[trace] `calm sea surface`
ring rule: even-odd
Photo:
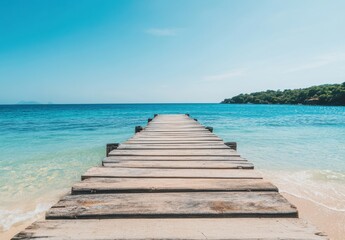
[[[61,195],[66,193],[74,182],[78,181],[85,170],[100,163],[105,154],[105,143],[121,142],[132,136],[136,125],[145,125],[149,117],[156,113],[189,113],[203,124],[214,127],[214,132],[227,141],[237,141],[240,154],[255,164],[257,169],[279,186],[281,192],[287,192],[295,196],[307,199],[328,208],[339,211],[345,211],[345,107],[297,106],[271,105],[232,105],[210,104],[111,104],[107,105],[48,105],[0,106],[0,231],[5,231],[12,226],[34,218],[55,203]]]

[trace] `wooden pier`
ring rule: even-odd
[[[155,115],[145,128],[136,127],[136,134],[125,143],[108,145],[107,157],[103,161],[101,166],[92,168],[82,175],[82,181],[75,184],[72,188],[71,194],[64,197],[46,213],[46,220],[36,222],[22,232],[16,235],[13,239],[96,239],[100,240],[121,239],[125,240],[156,239],[294,239],[323,240],[327,238],[316,230],[313,226],[298,218],[298,210],[279,194],[277,187],[264,180],[260,174],[254,170],[254,166],[238,154],[235,143],[227,143],[211,132],[213,128],[207,128],[187,115]]]

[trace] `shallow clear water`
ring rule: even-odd
[[[107,105],[50,105],[0,106],[0,229],[4,231],[13,225],[34,217],[46,209],[71,187],[72,183],[79,180],[82,173],[91,166],[98,165],[105,154],[105,143],[122,142],[134,134],[134,125],[146,125],[147,119],[155,113],[189,113],[203,124],[214,127],[214,132],[225,140],[238,142],[238,151],[250,161],[279,187],[281,191],[311,200],[323,206],[339,211],[345,211],[345,107],[297,106],[275,105],[238,105],[204,104],[111,104]]]

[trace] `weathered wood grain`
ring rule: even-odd
[[[145,134],[147,133],[141,134],[138,133],[132,137],[135,138],[172,138],[173,140],[177,139],[177,140],[182,138],[188,140],[188,138],[193,138],[212,139],[218,139],[222,140],[220,138],[214,135],[208,134]]]
[[[189,119],[187,120],[154,120],[149,123],[152,124],[171,124],[178,125],[191,124],[195,123],[197,124],[199,123],[193,120]]]
[[[180,150],[127,150],[117,149],[110,152],[108,156],[133,156],[137,155],[150,156],[240,156],[235,150],[229,149],[210,149],[184,150],[186,149]]]
[[[107,167],[130,168],[160,168],[165,169],[163,168],[176,169],[252,169],[254,168],[253,164],[245,161],[187,161],[115,161],[110,163],[108,162],[103,162],[103,166]]]
[[[209,139],[213,140],[214,139],[218,139],[223,140],[218,137],[218,136],[207,133],[197,133],[191,134],[185,133],[179,132],[181,133],[174,132],[161,134],[144,132],[142,134],[141,132],[136,134],[131,138],[155,138],[159,139],[164,138],[172,138],[172,140],[183,140],[188,141],[188,138],[196,138]],[[193,139],[192,139],[194,141],[198,141]]]
[[[186,144],[193,145],[191,144],[202,145],[213,145],[224,144],[224,142],[222,141],[205,141],[181,140],[168,140],[164,141],[160,140],[153,140],[149,141],[145,140],[128,140],[123,143],[125,144],[150,144],[154,145],[159,144],[163,144],[167,145],[172,144]]]
[[[165,139],[170,140],[174,140],[179,141],[177,140],[188,141],[210,141],[221,141],[223,140],[216,136],[194,136],[190,135],[186,136],[181,136],[173,135],[175,136],[170,135],[166,135],[162,136],[161,135],[157,136],[141,135],[135,135],[130,139],[137,139],[135,140],[141,139],[145,140],[146,139],[163,140]]]
[[[200,125],[183,125],[179,126],[173,125],[165,125],[159,124],[161,125],[150,125],[144,128],[148,130],[162,129],[166,129],[181,130],[187,130],[191,129],[198,130],[205,130],[205,127]]]
[[[126,149],[131,150],[129,149],[137,150],[144,149],[142,150],[153,149],[229,149],[231,148],[222,143],[216,144],[156,144],[152,145],[142,144],[129,144],[123,143],[125,144],[121,144],[116,148],[119,149]]]
[[[298,217],[296,208],[278,193],[274,192],[219,192],[212,194],[205,192],[185,192],[181,193],[157,193],[103,194],[73,195],[65,196],[47,212],[46,219],[66,219],[115,218],[136,218],[140,217],[151,218],[187,217]]]
[[[158,124],[152,123],[154,124],[147,124],[149,125],[144,128],[147,129],[157,129],[159,128],[164,129],[168,128],[179,129],[199,129],[204,130],[205,128],[205,127],[197,123],[192,124],[188,124],[188,123],[182,125],[170,124]]]
[[[171,137],[167,136],[163,137],[151,137],[153,136],[145,137],[137,137],[135,136],[131,138],[128,140],[141,141],[177,141],[175,142],[182,141],[205,141],[207,142],[212,141],[216,141],[223,142],[222,139],[221,139],[217,137]]]
[[[139,135],[173,135],[190,136],[188,135],[194,136],[198,135],[213,136],[217,136],[205,129],[203,131],[199,130],[191,131],[177,131],[179,130],[166,131],[162,130],[152,131],[144,129],[144,130],[136,134]]]
[[[141,193],[150,192],[154,193],[169,192],[216,192],[223,191],[221,192],[244,191],[277,191],[277,188],[273,184],[261,179],[189,179],[187,182],[185,179],[171,178],[166,179],[156,178],[147,178],[143,179],[129,178],[90,178],[74,184],[72,188],[72,194],[90,194],[113,193]]]
[[[148,134],[148,135],[137,133],[131,138],[153,138],[160,139],[169,138],[172,140],[191,140],[198,141],[194,139],[203,139],[201,140],[210,139],[211,141],[215,139],[222,141],[222,139],[215,135],[206,134],[202,135],[191,135],[193,134],[184,135],[178,134],[180,135],[158,134]]]
[[[161,134],[144,132],[142,133],[140,132],[133,136],[133,138],[149,138],[147,137],[156,138],[167,138],[167,137],[176,139],[181,138],[209,138],[211,139],[220,138],[215,135],[210,134],[206,133],[197,133],[193,134],[179,133],[174,132]]]
[[[247,161],[247,160],[238,156],[112,156],[104,158],[103,162],[108,162],[127,161]]]
[[[192,128],[188,129],[181,129],[163,128],[145,128],[145,133],[157,133],[161,134],[170,133],[170,134],[174,133],[178,134],[179,133],[187,134],[185,133],[198,134],[207,134],[210,132],[206,129],[196,129]]]
[[[29,239],[52,240],[145,240],[149,239],[156,240],[168,239],[175,240],[181,239],[190,240],[202,240],[206,239],[211,240],[252,240],[256,239],[265,240],[276,240],[280,239],[299,240],[324,240],[329,239],[324,236],[313,226],[300,219],[287,218],[262,219],[242,218],[228,219],[230,218],[208,219],[191,218],[187,219],[113,219],[91,220],[72,220],[64,221],[58,220],[40,221],[35,223],[12,239],[14,240],[25,240]]]
[[[209,132],[207,132],[208,130],[204,128],[175,128],[167,127],[165,128],[145,128],[145,133],[150,133],[163,134],[168,133],[166,134],[178,133],[182,133],[199,134],[203,133],[207,134]]]
[[[260,174],[253,170],[222,169],[166,169],[144,168],[120,168],[98,167],[92,167],[88,171],[82,175],[82,179],[101,177],[102,178],[201,178],[236,179],[258,179],[262,178]]]

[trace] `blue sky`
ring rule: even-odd
[[[279,1],[222,1],[186,0],[162,1],[128,0],[118,1],[28,0],[1,0],[0,5],[0,103],[9,104],[21,101],[35,101],[43,103],[113,103],[178,102],[217,102],[240,93],[272,89],[297,88],[326,83],[339,83],[345,81],[345,1],[319,0]]]

